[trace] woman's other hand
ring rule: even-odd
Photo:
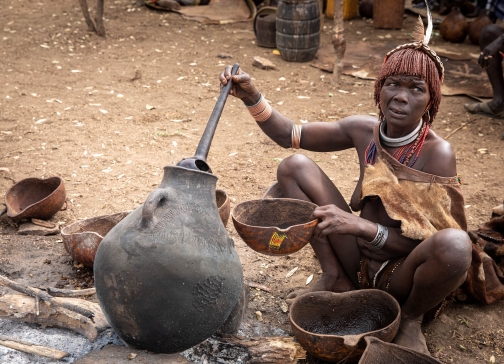
[[[259,101],[260,97],[260,93],[259,92],[253,83],[249,74],[246,73],[239,68],[234,76],[233,75],[231,88],[229,94],[238,98],[242,100],[246,105],[250,106],[255,104]],[[231,72],[232,66],[227,66],[219,76],[219,79],[221,83],[221,87],[225,86],[228,82],[231,77]]]
[[[501,35],[492,42],[485,47],[480,54],[478,61],[478,63],[482,68],[486,68],[489,66],[491,59],[497,56],[500,57],[498,52],[503,50],[504,44],[504,35]]]

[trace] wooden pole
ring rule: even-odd
[[[24,341],[0,335],[0,345],[13,349],[27,353],[50,358],[52,359],[61,360],[66,357],[70,355],[69,353],[62,351],[38,345]]]
[[[96,31],[97,35],[104,37],[106,36],[105,27],[104,28],[103,18],[104,4],[104,0],[97,0],[97,8],[95,21],[96,25]]]
[[[87,1],[85,0],[79,0],[80,5],[89,31],[96,32],[96,29],[94,24],[92,20],[91,19],[88,8]]]
[[[333,33],[331,39],[334,48],[335,54],[335,59],[332,79],[333,83],[339,83],[341,74],[342,72],[343,62],[342,62],[346,48],[346,43],[344,35],[343,9],[342,0],[334,0],[334,20]]]

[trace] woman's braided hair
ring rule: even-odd
[[[425,33],[424,25],[420,16],[418,22],[413,32],[414,42],[401,45],[392,50],[385,56],[381,71],[375,83],[375,91],[374,95],[376,104],[380,106],[380,94],[385,81],[389,77],[393,75],[409,75],[418,77],[424,80],[428,85],[431,99],[429,104],[430,122],[431,124],[437,114],[441,98],[441,86],[444,76],[444,68],[440,59],[433,50],[429,48],[428,44],[432,34],[432,19],[428,2],[425,0],[427,14],[428,26]],[[380,108],[380,119],[383,119],[383,114]]]
[[[422,42],[415,42],[399,46],[387,54],[384,60],[381,71],[375,83],[375,91],[374,95],[376,104],[380,105],[380,93],[385,81],[389,76],[396,75],[409,75],[418,77],[425,80],[428,85],[431,99],[429,111],[431,116],[430,120],[433,121],[437,113],[441,99],[441,85],[444,75],[444,68],[441,61],[434,51]],[[380,109],[380,118],[384,117]]]

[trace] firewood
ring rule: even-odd
[[[13,349],[27,353],[50,358],[52,359],[61,360],[66,357],[70,355],[69,353],[55,349],[31,343],[17,339],[12,338],[0,335],[0,345]]]
[[[48,302],[55,306],[62,307],[80,314],[84,316],[93,319],[93,312],[88,310],[82,306],[74,306],[71,301],[56,297],[53,297],[46,292],[42,290],[22,284],[13,281],[1,275],[0,276],[0,284],[4,285],[14,290],[36,298],[36,300],[40,299],[46,302]]]
[[[269,363],[270,364],[296,364],[299,360],[306,359],[306,351],[291,337],[267,337],[255,338],[251,340],[242,339],[233,335],[233,337],[222,338],[227,343],[238,345],[247,348],[250,358],[248,363],[253,364]]]
[[[30,296],[15,294],[17,295],[5,295],[0,297],[0,317],[23,322],[40,324],[44,327],[55,327],[68,329],[78,333],[86,337],[91,342],[96,339],[98,333],[110,327],[98,304],[80,299],[76,298],[59,298],[75,306],[79,306],[86,310],[93,312],[93,320],[90,319],[73,311],[64,308],[60,306],[56,306],[49,302],[41,302],[39,306],[39,314],[36,313],[37,309],[35,300]]]

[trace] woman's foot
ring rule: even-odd
[[[486,102],[466,104],[464,106],[465,109],[471,113],[476,114],[483,114],[494,117],[500,118],[504,118],[504,105],[496,103],[492,101]]]
[[[299,289],[292,292],[287,295],[286,300],[287,303],[290,304],[300,295],[307,292],[327,291],[336,292],[346,292],[355,289],[354,285],[350,282],[346,280],[339,279],[338,276],[331,276],[322,272],[322,277],[315,283],[312,286],[305,289]]]
[[[401,321],[399,329],[392,343],[403,346],[416,351],[430,356],[430,352],[428,350],[425,338],[421,330],[421,325],[422,319],[417,320],[413,320],[401,318]]]

